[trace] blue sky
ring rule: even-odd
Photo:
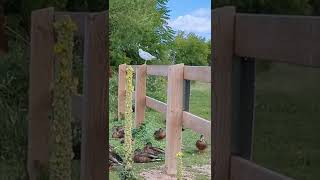
[[[200,36],[207,38],[205,39],[210,39],[211,37],[211,0],[169,0],[168,4],[167,4],[169,9],[171,10],[170,15],[169,26],[170,26],[175,30],[183,30],[189,33],[189,32],[193,32]]]

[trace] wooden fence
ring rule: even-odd
[[[252,162],[252,148],[255,95],[255,60],[262,59],[314,67],[320,67],[320,17],[296,16],[261,15],[236,13],[234,6],[214,9],[212,13],[213,21],[212,26],[213,32],[213,52],[214,58],[212,62],[214,69],[211,76],[212,82],[212,89],[214,93],[214,98],[212,95],[213,115],[213,136],[212,140],[213,148],[213,158],[214,164],[213,169],[214,175],[214,179],[221,180],[289,180],[290,178],[267,169]]]
[[[30,180],[38,180],[41,167],[47,168],[49,156],[49,116],[52,110],[52,101],[50,87],[53,81],[55,56],[53,51],[55,42],[53,23],[57,20],[66,18],[68,15],[75,22],[78,28],[77,36],[83,39],[84,53],[83,94],[74,97],[72,103],[73,115],[81,126],[81,179],[86,180],[107,179],[106,167],[108,155],[107,150],[107,126],[108,116],[106,116],[106,107],[108,100],[107,96],[108,92],[107,77],[108,62],[107,41],[106,35],[108,31],[107,28],[107,12],[95,13],[79,12],[75,13],[65,12],[55,12],[53,8],[47,8],[32,12],[31,29],[31,51],[29,97],[29,108],[28,117],[29,121],[28,150],[28,172]]]
[[[166,114],[166,139],[165,162],[167,174],[176,174],[176,154],[181,151],[181,145],[182,141],[181,132],[182,127],[189,128],[199,133],[204,135],[206,139],[211,139],[211,122],[188,112],[183,110],[183,84],[184,80],[192,80],[210,83],[211,81],[210,75],[211,71],[211,68],[207,66],[185,66],[182,64],[168,66],[166,65],[143,65],[133,66],[136,74],[135,105],[135,126],[138,127],[144,120],[146,106],[160,113]],[[146,96],[146,79],[147,75],[164,76],[168,78],[167,99],[167,103],[161,102],[153,98]],[[118,112],[119,116],[124,113],[125,107],[125,82],[126,64],[119,65],[118,107]]]

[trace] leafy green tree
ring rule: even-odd
[[[166,6],[167,0],[134,0],[136,1],[128,0],[109,0],[110,8],[109,12],[110,22],[109,36],[111,45],[110,48],[111,66],[117,66],[122,63],[133,64],[140,64],[144,62],[138,55],[138,51],[139,47],[151,53],[159,59],[164,60],[168,59],[168,45],[172,42],[173,36],[173,30],[167,25],[167,21],[169,18],[168,14],[169,10]]]
[[[183,63],[187,65],[208,65],[208,60],[210,52],[211,51],[209,46],[205,39],[198,36],[193,33],[187,34],[183,32],[178,32],[178,33],[174,41],[173,50],[174,48],[175,56],[175,63]]]

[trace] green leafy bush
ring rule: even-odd
[[[15,40],[9,40],[9,47],[10,50],[7,54],[0,56],[0,128],[1,126],[0,133],[0,166],[5,164],[6,167],[0,167],[0,176],[10,173],[10,178],[14,178],[16,174],[19,178],[26,176],[27,152],[27,126],[28,128],[27,118],[28,94],[27,96],[28,88],[28,67],[27,69],[29,60],[27,54],[29,48],[20,42]]]

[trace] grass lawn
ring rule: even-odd
[[[184,165],[186,171],[191,171],[193,175],[199,179],[209,179],[209,176],[207,176],[198,171],[195,170],[191,167],[197,166],[201,166],[210,163],[210,147],[205,153],[199,154],[197,153],[195,143],[199,138],[200,134],[196,133],[189,129],[185,129],[182,136],[183,142],[183,148],[182,152],[184,153],[183,161]],[[195,82],[197,83],[192,83],[191,87],[190,108],[190,112],[194,113],[194,114],[209,120],[210,114],[210,84]],[[148,109],[146,113],[145,121],[147,122],[146,127],[147,127],[143,137],[135,138],[135,148],[139,147],[143,147],[146,141],[150,141],[156,146],[160,147],[164,149],[165,147],[165,141],[158,142],[153,139],[153,135],[154,131],[161,127],[165,127],[165,115],[156,112],[152,110]],[[163,161],[154,163],[138,164],[134,164],[134,171],[138,174],[144,171],[148,171],[149,169],[153,169],[158,168],[164,165],[164,159]],[[120,155],[123,151],[122,146],[118,141],[114,139],[110,139],[110,143],[119,149]],[[118,179],[118,172],[116,168],[110,172],[110,179]],[[119,125],[119,121],[111,121],[109,126]],[[108,134],[111,134],[111,128]]]
[[[283,64],[274,64],[270,72],[262,73],[257,75],[256,89],[257,103],[255,127],[254,156],[254,161],[267,167],[292,177],[299,180],[320,180],[320,175],[319,171],[320,167],[320,101],[320,73],[319,69],[315,69]]]

